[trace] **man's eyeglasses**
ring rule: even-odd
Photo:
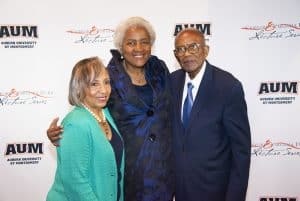
[[[186,52],[187,51],[191,54],[195,54],[199,52],[200,48],[202,45],[198,43],[191,43],[193,44],[188,44],[184,46],[175,47],[177,48],[174,51],[174,53],[178,56],[183,56]]]

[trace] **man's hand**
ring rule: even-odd
[[[59,119],[57,116],[51,123],[48,129],[47,130],[47,134],[48,138],[52,143],[55,146],[59,146],[58,140],[62,138],[62,136],[60,135],[63,131],[63,127],[61,126],[57,126],[57,123]]]

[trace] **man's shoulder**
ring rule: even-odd
[[[171,74],[171,78],[175,78],[176,77],[184,74],[185,72],[181,69],[180,69],[173,71]]]
[[[221,68],[210,64],[207,65],[207,70],[209,70],[211,71],[213,76],[216,81],[219,81],[223,83],[232,83],[239,82],[239,81],[232,73]]]

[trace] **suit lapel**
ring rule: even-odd
[[[190,125],[194,123],[194,121],[197,121],[197,114],[204,108],[205,108],[209,101],[211,96],[210,94],[212,93],[212,69],[211,65],[207,62],[207,64],[202,80],[200,85],[195,99],[193,104],[192,109],[190,116],[189,125],[188,123],[188,127],[189,129]]]

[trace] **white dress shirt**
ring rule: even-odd
[[[185,81],[184,86],[182,100],[181,114],[181,118],[182,118],[183,110],[183,106],[185,99],[187,95],[187,85],[190,81],[192,83],[193,87],[192,91],[193,97],[193,101],[194,103],[200,85],[206,68],[206,61],[204,61],[200,70],[196,76],[192,79],[191,80],[187,72],[185,76]]]

